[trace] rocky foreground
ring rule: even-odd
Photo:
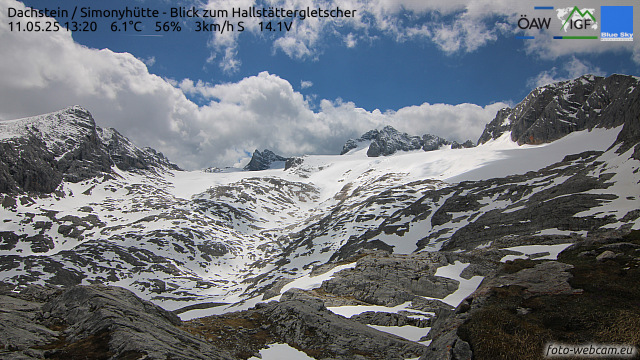
[[[341,271],[318,288],[310,290],[290,289],[277,301],[262,303],[248,310],[182,322],[176,315],[140,298],[124,288],[99,285],[60,287],[32,285],[16,291],[5,285],[0,291],[0,359],[249,359],[271,343],[286,343],[317,359],[472,359],[540,359],[544,344],[550,341],[569,343],[595,342],[640,345],[640,308],[636,305],[640,294],[640,232],[634,231],[626,234],[612,233],[605,236],[583,239],[560,254],[557,260],[535,260],[549,253],[534,254],[531,258],[500,263],[504,253],[491,246],[464,253],[447,252],[401,255],[380,251],[362,252],[349,261],[358,261],[355,267]],[[480,275],[485,277],[479,288],[455,309],[440,300],[424,300],[431,296],[443,298],[457,290],[458,281],[433,275],[436,268],[457,261],[474,263],[461,274],[464,279]],[[327,308],[338,305],[375,305],[394,306],[408,301],[413,301],[410,309],[396,313],[370,311],[347,318],[334,313]],[[425,328],[425,340],[433,340],[428,346],[376,330],[365,324],[389,326],[410,325]],[[416,320],[414,310],[418,313],[433,312],[433,318]],[[567,241],[567,238],[550,238],[549,242]]]

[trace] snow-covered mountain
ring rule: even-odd
[[[374,129],[367,132],[357,139],[349,139],[342,148],[341,155],[356,151],[363,148],[367,148],[367,156],[371,157],[386,156],[391,155],[399,151],[409,151],[421,149],[425,151],[431,151],[439,149],[446,145],[450,145],[454,149],[474,147],[474,144],[469,140],[461,144],[455,141],[449,141],[436,135],[428,134],[420,136],[410,135],[406,133],[402,133],[391,126],[385,126],[382,130]]]
[[[589,76],[536,89],[514,108],[501,110],[486,128],[476,147],[454,149],[437,136],[412,137],[387,128],[347,143],[342,155],[306,155],[288,160],[286,168],[257,171],[181,171],[153,149],[140,149],[113,129],[100,129],[87,111],[79,107],[30,118],[0,122],[0,218],[0,281],[10,285],[45,284],[71,286],[77,284],[119,285],[167,309],[178,311],[184,319],[245,309],[266,299],[319,298],[336,313],[346,310],[330,306],[378,306],[429,318],[436,312],[457,307],[506,256],[527,257],[546,252],[551,257],[571,244],[614,231],[622,233],[640,229],[640,91],[637,77],[616,75],[605,78]],[[393,358],[418,353],[425,343],[402,348]],[[379,158],[371,155],[374,142],[378,148]],[[257,307],[252,316],[264,316]]]
[[[637,126],[637,116],[640,109],[636,90],[638,83],[637,78],[623,75],[613,75],[606,78],[592,75],[585,75],[574,80],[560,82],[540,87],[531,92],[525,99],[512,109],[507,108],[500,111],[494,120],[487,125],[478,142],[483,143],[491,139],[496,139],[506,132],[510,132],[511,139],[519,144],[539,144],[554,141],[572,132],[598,127],[611,128],[623,125]],[[639,131],[635,128],[635,135]]]
[[[140,149],[114,129],[105,129],[98,127],[88,111],[78,106],[74,106],[63,110],[49,114],[27,118],[0,122],[0,145],[2,149],[0,156],[0,189],[3,193],[20,192],[52,193],[64,181],[74,183],[99,176],[113,173],[112,168],[114,166],[121,170],[147,170],[158,171],[179,170],[177,166],[169,162],[163,155],[150,148]]]

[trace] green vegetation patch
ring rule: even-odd
[[[511,286],[492,289],[484,306],[472,312],[470,318],[458,329],[458,336],[470,343],[475,359],[543,359],[543,347],[549,342],[573,344],[601,343],[640,346],[640,246],[640,231],[634,231],[620,238],[610,238],[574,246],[561,253],[558,260],[575,266],[569,271],[574,277],[568,281],[574,289],[583,289],[580,293],[569,295],[547,295],[527,297],[521,287]],[[519,260],[503,265],[498,275],[515,273],[523,269],[535,266],[540,261]],[[605,251],[613,252],[605,259],[597,259]]]

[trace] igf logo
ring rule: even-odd
[[[562,21],[561,29],[565,31],[576,29],[579,30],[591,28],[592,29],[597,29],[597,21],[594,15],[595,9],[579,9],[576,5],[572,8],[564,8],[556,9],[558,19]]]

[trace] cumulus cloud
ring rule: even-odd
[[[309,81],[302,80],[300,85],[301,89],[305,89],[309,88],[313,86],[313,82]]]
[[[393,111],[367,111],[350,102],[321,100],[314,106],[286,80],[266,72],[247,77],[237,82],[213,85],[199,80],[186,79],[178,80],[163,79],[149,72],[144,62],[127,53],[92,49],[76,44],[68,32],[34,33],[18,33],[9,31],[5,15],[0,13],[0,58],[4,59],[0,72],[0,118],[8,119],[45,113],[78,104],[90,110],[100,126],[116,128],[139,145],[154,147],[185,168],[194,169],[215,165],[242,165],[253,150],[268,148],[287,156],[305,154],[337,154],[348,137],[357,137],[369,130],[390,124],[402,131],[418,134],[429,132],[456,140],[477,139],[485,125],[504,104],[496,104],[483,107],[470,104],[451,105],[426,103]],[[1,6],[23,7],[20,3],[10,0],[0,0]],[[200,97],[203,105],[194,104],[186,95]],[[301,88],[311,83],[301,82]]]

